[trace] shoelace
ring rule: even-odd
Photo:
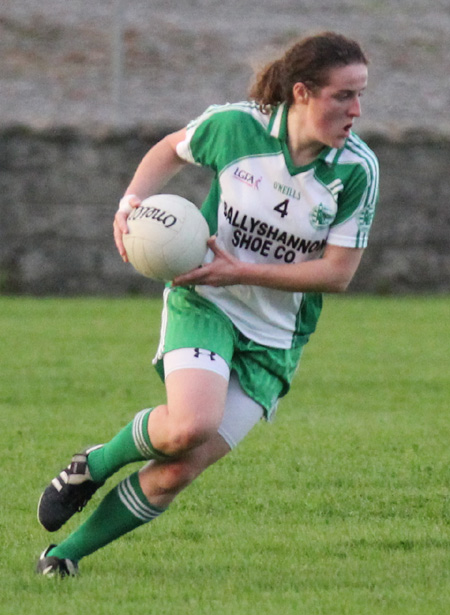
[[[89,496],[88,496],[78,505],[77,512],[81,512],[84,508],[90,499],[91,499],[92,495],[91,495]]]

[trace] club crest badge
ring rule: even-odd
[[[326,208],[321,202],[319,205],[313,208],[310,214],[309,219],[310,223],[315,230],[320,230],[329,227],[333,221],[335,217],[335,213]]]

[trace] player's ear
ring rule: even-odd
[[[301,104],[307,104],[309,100],[311,93],[308,87],[302,82],[296,82],[293,87],[293,97],[294,103]]]

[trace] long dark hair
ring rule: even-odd
[[[351,64],[361,64],[368,65],[368,60],[359,43],[340,34],[332,32],[324,32],[300,40],[289,48],[282,57],[268,65],[256,75],[255,81],[249,92],[251,99],[257,102],[263,111],[268,112],[272,107],[284,102],[291,104],[293,100],[293,87],[297,82],[301,82],[314,92],[326,85],[330,69]]]

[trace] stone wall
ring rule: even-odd
[[[0,229],[0,292],[39,295],[152,293],[161,286],[135,274],[130,265],[123,264],[116,252],[112,237],[112,219],[119,199],[144,153],[163,134],[147,134],[143,131],[106,133],[93,136],[74,130],[35,131],[12,126],[0,132],[0,203],[2,214]],[[381,135],[362,135],[379,156],[382,178],[379,207],[367,251],[351,287],[353,291],[373,293],[446,292],[450,290],[450,175],[449,170],[450,140],[414,132],[393,141]],[[183,171],[166,189],[199,203],[206,193],[209,176],[205,170],[192,167]]]
[[[363,258],[362,264],[352,285],[353,290],[383,293],[418,292],[425,293],[450,292],[450,140],[427,134],[411,133],[396,141],[375,137],[367,140],[379,156],[381,181],[380,190],[380,200],[369,242],[369,246]]]

